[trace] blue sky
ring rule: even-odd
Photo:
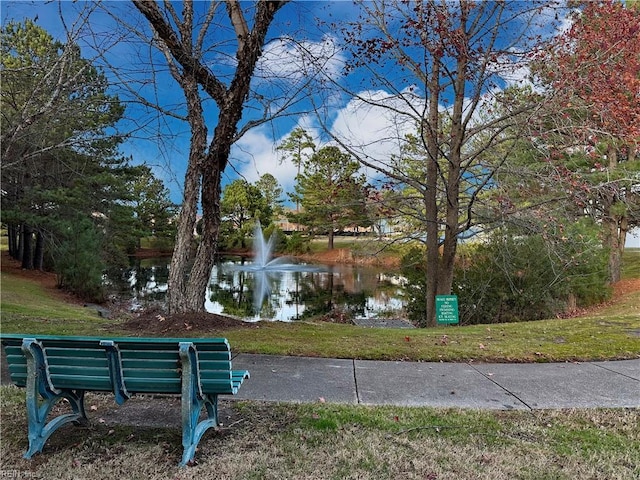
[[[385,158],[397,151],[397,135],[410,132],[413,128],[410,114],[402,122],[383,108],[366,105],[361,98],[372,99],[377,103],[407,109],[392,98],[393,90],[404,91],[415,86],[415,78],[405,78],[400,70],[392,67],[387,73],[394,76],[392,88],[373,86],[361,74],[353,74],[348,78],[340,76],[347,56],[341,52],[338,38],[331,28],[331,23],[355,19],[358,12],[351,1],[304,1],[289,3],[279,10],[257,72],[267,78],[253,82],[258,91],[266,98],[278,98],[272,105],[284,102],[306,79],[299,73],[309,65],[303,65],[294,43],[277,40],[284,35],[295,38],[304,48],[327,60],[322,69],[322,75],[349,89],[351,94],[335,89],[330,91],[315,89],[314,103],[322,105],[322,120],[333,133],[360,147],[359,151],[364,155]],[[97,9],[88,16],[94,36],[78,35],[85,59],[95,57],[94,46],[107,47],[106,58],[128,81],[150,101],[160,100],[164,107],[180,114],[184,113],[183,98],[179,88],[165,70],[159,54],[143,42],[131,43],[131,37],[120,39],[118,29],[112,15],[131,23],[137,23],[148,39],[150,35],[146,20],[126,1],[103,2],[106,11]],[[293,190],[296,167],[289,161],[285,161],[275,148],[297,125],[307,129],[319,145],[328,139],[320,126],[320,119],[310,112],[311,104],[309,98],[303,98],[287,110],[290,115],[250,130],[234,145],[226,175],[226,182],[241,176],[252,182],[264,173],[271,173],[278,179],[286,192]],[[171,190],[173,202],[180,203],[182,185],[188,152],[188,124],[163,116],[151,115],[138,105],[130,103],[127,110],[128,121],[120,125],[124,130],[139,127],[123,147],[124,153],[133,157],[135,162],[148,163]],[[56,38],[65,40],[65,28],[70,31],[87,31],[86,27],[77,22],[80,14],[92,8],[93,2],[47,2],[27,0],[23,1],[3,1],[1,5],[2,21],[37,17],[37,23]],[[216,45],[210,59],[216,62],[216,73],[222,76],[225,72],[224,66],[233,63],[221,56],[229,52],[224,45]],[[217,110],[213,101],[204,103],[210,133],[215,126]],[[254,101],[245,111],[243,123],[261,113],[262,105]],[[147,69],[150,56],[157,60],[154,78],[142,73],[140,68]],[[229,36],[221,29],[208,40],[212,45]],[[415,100],[417,106],[423,101],[418,88]],[[121,99],[131,98],[126,92],[118,91]],[[196,2],[197,7],[204,8],[209,2]],[[142,80],[152,81],[143,86],[135,83]],[[526,72],[515,72],[521,78]],[[96,57],[96,64],[105,61]]]
[[[270,31],[269,40],[259,68],[264,75],[280,77],[279,82],[268,81],[256,82],[261,93],[282,97],[296,87],[302,80],[296,72],[300,71],[299,61],[295,57],[293,44],[276,41],[278,36],[285,33],[305,42],[304,47],[317,53],[328,48],[334,55],[336,47],[331,33],[317,28],[313,18],[323,18],[330,22],[335,18],[345,19],[355,11],[350,1],[328,2],[302,2],[285,5],[278,14],[277,20]],[[131,120],[122,123],[121,128],[125,132],[138,126],[131,137],[122,147],[123,153],[132,156],[135,162],[148,163],[171,190],[172,201],[181,202],[181,191],[188,152],[188,124],[167,117],[161,118],[130,102],[125,115]],[[77,36],[85,58],[91,59],[97,56],[92,45],[108,46],[106,57],[108,62],[120,67],[120,73],[130,79],[130,86],[141,80],[153,80],[153,85],[134,85],[150,100],[159,99],[165,108],[180,114],[184,113],[183,98],[179,88],[162,66],[158,52],[151,53],[161,67],[156,69],[154,78],[140,72],[139,68],[148,68],[146,64],[151,50],[140,43],[131,45],[127,40],[115,41],[118,36],[116,22],[104,11],[94,10],[89,17],[91,29],[98,33],[91,38],[81,34]],[[265,173],[272,173],[277,177],[286,191],[292,191],[296,168],[289,162],[283,162],[275,147],[298,125],[306,126],[320,144],[320,131],[308,117],[294,114],[251,130],[234,147],[226,174],[226,182],[241,176],[252,182]],[[2,21],[31,19],[57,39],[65,41],[67,31],[87,31],[77,18],[92,8],[92,2],[52,2],[25,0],[21,1],[4,1],[0,4]],[[130,23],[139,23],[150,38],[147,22],[129,2],[121,1],[102,2],[108,12]],[[210,135],[215,127],[217,109],[213,101],[204,104]],[[325,73],[337,77],[342,66],[342,56],[336,55],[334,60],[325,65]],[[242,124],[252,117],[252,112],[260,113],[261,106],[255,103],[246,112]],[[311,105],[303,100],[289,112],[308,110]],[[117,90],[121,99],[132,98],[125,92]],[[196,2],[196,9],[205,7],[209,2]],[[219,69],[223,62],[218,62],[216,73],[222,76],[225,72]],[[215,50],[224,53],[224,45]],[[95,62],[99,64],[104,60],[96,58]]]
[[[323,67],[323,74],[348,89],[349,93],[335,89],[316,96],[313,103],[322,105],[323,119],[332,133],[357,145],[363,155],[384,159],[398,150],[393,137],[411,130],[388,110],[366,104],[361,98],[373,99],[376,103],[407,108],[396,104],[390,89],[360,82],[367,79],[359,74],[345,78],[340,75],[346,57],[341,51],[337,36],[330,27],[331,23],[355,19],[358,13],[350,0],[292,2],[283,7],[276,17],[259,69],[269,80],[255,83],[261,93],[280,96],[280,101],[292,92],[302,80],[300,59],[291,43],[276,41],[280,35],[290,35],[302,43],[305,49],[330,58]],[[252,182],[264,173],[271,173],[278,179],[286,193],[293,190],[296,167],[289,161],[284,161],[276,148],[296,126],[300,126],[308,130],[319,145],[328,140],[315,114],[301,112],[311,107],[310,99],[303,99],[290,110],[291,114],[248,131],[233,148],[225,177],[226,183],[241,176]],[[91,29],[99,34],[92,38],[79,36],[85,58],[94,58],[95,52],[90,45],[108,45],[107,57],[109,62],[120,67],[120,73],[130,78],[130,84],[144,93],[150,99],[159,98],[165,107],[181,113],[183,99],[177,86],[166,71],[157,71],[152,83],[142,87],[135,82],[146,77],[139,73],[151,51],[143,41],[136,44],[119,38],[116,23],[109,13],[132,23],[140,23],[149,35],[147,23],[127,0],[102,2],[108,12],[97,10],[90,15]],[[123,153],[132,156],[135,162],[149,164],[170,190],[173,202],[181,203],[183,179],[187,161],[189,137],[187,124],[164,116],[150,115],[133,102],[128,106],[127,117],[131,120],[122,124],[124,131],[134,125],[142,126],[122,148]],[[93,2],[81,1],[3,0],[0,4],[0,15],[3,24],[10,20],[37,19],[37,24],[62,41],[66,38],[65,29],[71,31],[86,31],[86,27],[76,22],[80,14],[92,6]],[[521,67],[504,76],[502,86],[521,81],[529,72]],[[396,77],[392,88],[401,91],[415,86],[411,79],[396,75],[399,71],[389,70]],[[217,110],[213,101],[204,103],[210,133],[215,126]],[[243,123],[259,110],[260,105],[254,102],[246,112]],[[628,246],[640,247],[640,236],[628,236]],[[556,28],[567,28],[568,22],[562,21]],[[416,99],[418,105],[422,100],[418,89]],[[121,98],[127,98],[127,94],[119,91]],[[195,2],[200,7],[209,2]],[[326,23],[318,25],[315,18]],[[554,33],[553,28],[543,34]]]

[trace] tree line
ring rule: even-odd
[[[141,237],[152,236],[171,239],[174,234],[170,222],[177,207],[169,201],[168,191],[147,165],[135,165],[117,150],[123,138],[108,131],[122,118],[125,108],[118,98],[108,93],[109,85],[104,74],[81,56],[77,45],[60,43],[30,20],[23,23],[9,22],[1,30],[2,87],[0,127],[2,134],[2,222],[7,231],[9,255],[20,261],[23,269],[50,269],[57,273],[59,286],[68,288],[87,298],[100,299],[102,295],[101,277],[107,265],[127,265],[127,255],[136,251]]]

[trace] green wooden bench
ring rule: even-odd
[[[244,379],[249,378],[249,371],[232,371],[230,346],[225,338],[199,339],[153,338],[108,338],[7,334],[0,334],[1,341],[4,346],[11,379],[17,386],[26,388],[29,448],[23,457],[28,458],[42,450],[46,441],[56,430],[70,422],[83,424],[88,422],[84,404],[85,391],[113,392],[116,402],[121,405],[134,394],[180,394],[182,407],[182,431],[183,447],[182,466],[193,461],[197,445],[207,429],[218,425],[217,412],[218,394],[236,394]],[[72,413],[62,414],[47,421],[53,406],[63,398],[69,401]],[[203,421],[198,420],[204,406],[207,416]]]

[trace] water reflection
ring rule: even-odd
[[[135,304],[145,305],[155,302],[164,302],[166,296],[170,259],[166,257],[158,257],[160,258],[143,259],[131,258],[129,267],[125,269],[113,269],[106,272],[103,282],[109,293],[120,298],[131,298]]]
[[[312,266],[298,265],[292,270],[255,270],[237,267],[251,263],[239,258],[225,258],[217,262],[212,272],[204,307],[208,312],[234,316],[253,321],[263,319],[294,321],[328,313],[336,309],[358,318],[384,317],[397,314],[403,309],[401,278],[376,268],[344,265],[325,268],[321,270]],[[169,259],[146,259],[137,262],[125,271],[110,275],[107,281],[111,289],[122,295],[129,295],[138,303],[142,305],[165,299]]]

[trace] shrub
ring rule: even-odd
[[[410,320],[419,325],[424,326],[426,315],[426,298],[425,294],[426,288],[426,249],[418,246],[413,246],[405,252],[401,258],[401,271],[406,280],[404,287],[404,292],[407,314]]]
[[[102,283],[102,277],[104,265],[101,259],[101,237],[93,224],[89,219],[81,218],[71,225],[61,228],[59,232],[58,243],[51,253],[55,271],[58,277],[58,285],[75,293],[86,300],[100,302],[104,300],[104,293]]]
[[[310,252],[310,241],[309,237],[304,235],[300,232],[293,232],[285,238],[284,252],[291,254],[302,254]]]
[[[601,247],[594,227],[585,222],[579,222],[566,228],[560,236],[544,235],[518,235],[515,231],[499,230],[487,242],[461,245],[458,255],[452,293],[458,295],[460,322],[464,324],[491,323],[534,320],[554,317],[576,307],[582,307],[603,301],[611,294],[607,285],[607,253]],[[405,288],[409,318],[418,324],[424,321],[426,306],[426,261],[424,249],[413,247],[402,258],[401,269],[408,282]]]
[[[455,274],[453,293],[458,295],[461,323],[486,323],[537,320],[556,316],[578,306],[585,306],[602,301],[611,294],[606,285],[606,253],[600,246],[594,233],[589,231],[581,224],[572,225],[561,237],[540,235],[516,236],[507,231],[497,232],[488,243],[478,245],[461,256]]]

